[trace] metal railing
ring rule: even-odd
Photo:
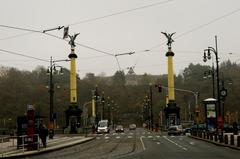
[[[12,151],[16,151],[17,150],[22,149],[22,151],[18,151],[18,153],[23,153],[27,150],[36,150],[40,151],[40,141],[39,134],[35,134],[31,135],[27,135],[15,136],[4,137],[0,138],[0,152],[2,157],[6,156],[8,154]],[[17,147],[16,148],[16,149],[13,148]]]

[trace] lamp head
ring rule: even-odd
[[[208,51],[207,58],[210,60],[211,59],[211,55],[210,50],[209,48]]]
[[[203,61],[206,62],[207,61],[206,52],[204,52]]]

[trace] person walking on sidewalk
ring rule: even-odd
[[[45,149],[47,145],[46,141],[48,134],[48,129],[47,128],[44,124],[40,124],[39,131],[39,136],[42,142],[44,148],[45,146]]]

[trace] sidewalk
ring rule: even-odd
[[[200,140],[204,141],[220,146],[228,147],[233,149],[240,150],[239,143],[238,139],[236,138],[240,137],[238,133],[238,135],[234,135],[233,138],[233,143],[231,144],[230,134],[231,135],[233,135],[233,133],[225,133],[223,136],[223,140],[221,143],[218,138],[216,142],[215,137],[216,136],[212,136],[212,138],[209,137],[209,138],[201,136],[199,136],[189,135],[189,137]],[[224,138],[224,136],[227,136],[227,139]]]
[[[0,158],[14,158],[28,156],[35,155],[47,152],[51,152],[52,151],[57,150],[75,145],[89,141],[93,140],[95,138],[93,137],[86,137],[80,136],[74,135],[76,136],[64,135],[58,135],[54,136],[54,139],[48,140],[47,146],[45,149],[41,144],[39,150],[28,151],[25,149],[17,149],[15,145],[14,147],[14,142],[16,146],[16,139],[12,139],[8,142],[1,143],[0,148]]]

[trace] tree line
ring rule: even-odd
[[[144,75],[126,74],[122,71],[117,71],[113,76],[105,76],[104,74],[97,76],[92,73],[88,73],[82,78],[77,77],[78,83],[78,104],[80,108],[86,103],[92,99],[92,90],[94,90],[97,84],[100,97],[103,91],[106,103],[114,101],[118,106],[118,122],[134,122],[139,124],[141,123],[144,98],[149,92],[149,83],[152,83],[153,88],[153,103],[154,121],[158,121],[159,113],[166,105],[165,97],[167,93],[165,89],[160,93],[154,85],[159,83],[163,86],[167,86],[167,75],[153,75],[145,73]],[[16,125],[16,117],[26,114],[26,109],[29,104],[34,105],[37,114],[45,117],[47,123],[49,116],[49,91],[48,93],[49,78],[46,74],[47,68],[39,66],[32,71],[26,71],[8,67],[0,67],[0,105],[1,109],[0,114],[0,125],[7,122],[9,126],[14,128]],[[201,101],[212,96],[212,80],[203,78],[205,71],[212,69],[211,67],[198,64],[189,64],[182,72],[175,76],[175,88],[190,90],[194,92],[199,92],[199,103],[201,110],[201,114],[205,113]],[[228,91],[228,95],[224,102],[226,115],[228,115],[227,121],[232,122],[239,119],[240,111],[240,101],[239,97],[240,87],[240,65],[229,61],[221,62],[220,69],[220,81],[224,80],[225,87]],[[54,88],[54,111],[57,117],[56,121],[60,128],[65,125],[65,111],[68,107],[69,103],[69,70],[65,68],[63,71],[64,75],[53,74]],[[175,91],[176,101],[177,105],[181,108],[181,119],[186,120],[190,119],[194,113],[195,109],[195,99],[192,93]],[[135,81],[133,85],[128,80]],[[99,112],[101,108],[101,104],[99,104]]]

